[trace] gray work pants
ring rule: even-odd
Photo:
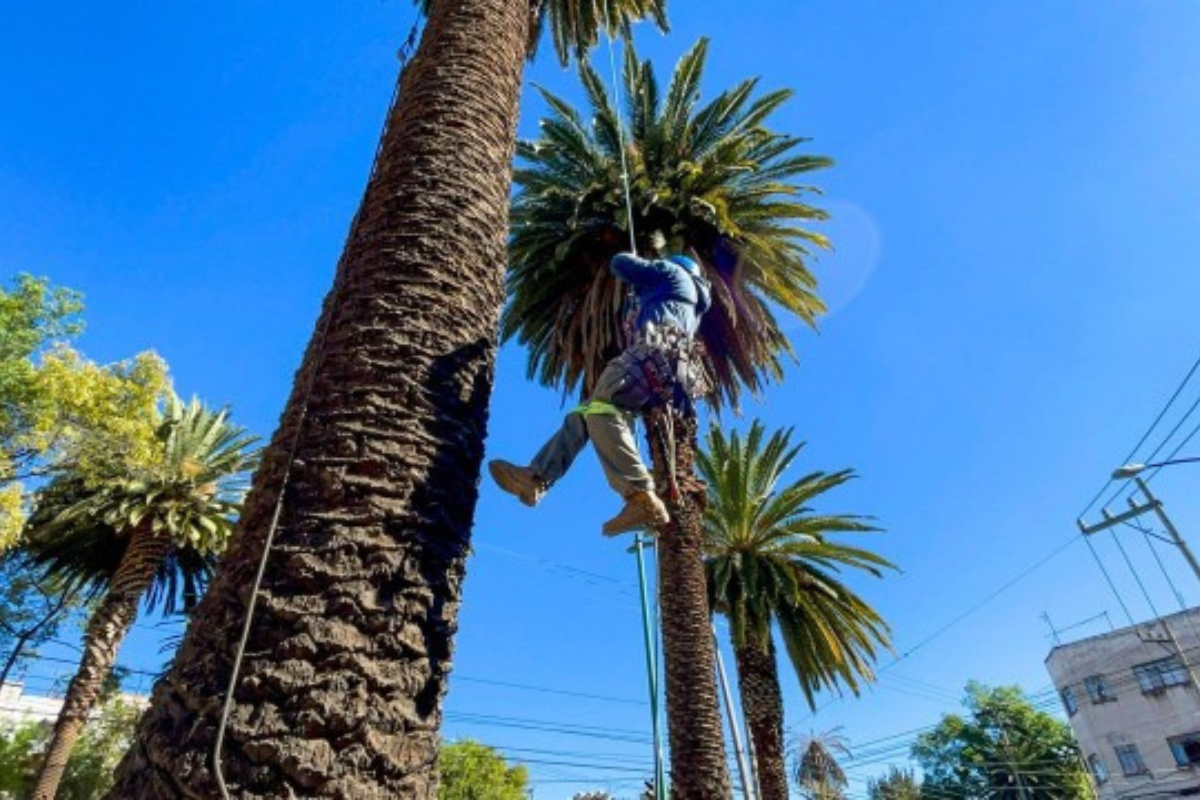
[[[591,399],[567,414],[560,428],[537,453],[530,467],[549,486],[567,473],[574,459],[590,440],[598,456],[609,484],[618,493],[624,497],[634,492],[654,490],[653,478],[642,461],[632,430],[632,415],[647,405],[652,398],[637,372],[633,359],[625,354],[608,363],[601,375]]]

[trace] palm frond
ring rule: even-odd
[[[847,689],[855,693],[873,677],[873,664],[878,653],[889,646],[890,631],[880,615],[837,576],[844,570],[860,571],[878,577],[895,565],[872,551],[830,540],[833,535],[879,531],[869,517],[814,512],[808,504],[854,477],[853,471],[812,472],[782,487],[784,474],[800,454],[803,444],[792,444],[792,429],[778,430],[769,435],[761,422],[754,421],[745,435],[711,426],[696,464],[708,486],[709,502],[705,512],[706,564],[711,605],[729,619],[734,642],[764,641],[775,621],[806,701],[813,705],[818,691]]]
[[[519,143],[509,251],[508,303],[501,328],[504,340],[516,339],[528,348],[528,376],[568,392],[587,392],[607,361],[623,348],[621,315],[625,289],[607,273],[610,257],[628,247],[628,226],[621,166],[623,128],[639,252],[650,253],[659,234],[671,250],[693,250],[713,285],[714,306],[704,317],[699,335],[705,349],[704,366],[718,389],[710,399],[714,406],[736,405],[743,389],[755,393],[782,375],[784,362],[795,354],[771,308],[780,308],[813,326],[823,309],[809,265],[814,250],[829,247],[825,237],[807,227],[826,214],[801,198],[816,191],[792,181],[832,162],[826,158],[796,152],[805,140],[769,131],[765,123],[791,93],[780,90],[759,95],[757,80],[745,81],[701,106],[700,91],[708,45],[702,39],[682,57],[663,95],[652,63],[641,60],[627,42],[623,78],[624,109],[614,108],[612,90],[589,64],[579,66],[589,111],[579,111],[553,95],[545,95],[549,113],[536,140]]]
[[[167,401],[159,431],[162,457],[153,468],[137,475],[115,475],[101,480],[65,475],[51,482],[39,494],[25,533],[24,556],[31,567],[47,575],[78,583],[92,592],[103,592],[122,558],[134,529],[145,524],[159,535],[170,537],[173,544],[145,599],[150,607],[162,608],[169,615],[189,608],[197,601],[234,526],[251,471],[257,466],[259,453],[254,447],[256,438],[230,422],[228,410],[211,411],[194,398],[186,403],[173,395]]]

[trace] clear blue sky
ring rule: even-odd
[[[839,162],[819,178],[835,218],[826,228],[838,247],[817,266],[832,308],[818,335],[794,329],[802,363],[745,414],[795,428],[810,443],[799,469],[857,467],[862,479],[831,497],[827,510],[874,514],[888,530],[873,543],[905,570],[883,582],[853,581],[893,623],[900,661],[864,698],[828,701],[814,718],[789,685],[789,725],[798,732],[839,727],[867,754],[871,741],[929,724],[953,706],[968,678],[1045,689],[1046,611],[1062,627],[1107,610],[1119,625],[1122,612],[1080,541],[958,623],[944,628],[1074,536],[1074,519],[1141,435],[1200,352],[1195,303],[1200,294],[1200,48],[1200,5],[1187,0],[919,1],[674,0],[671,37],[639,29],[639,47],[666,70],[699,35],[712,37],[709,92],[751,75],[798,92],[774,122]],[[266,435],[273,429],[359,196],[413,12],[407,2],[90,3],[68,0],[10,10],[0,37],[0,261],[6,274],[30,270],[86,292],[89,328],[81,346],[94,358],[109,361],[154,347],[171,363],[179,391],[234,406],[238,419]],[[591,786],[630,796],[649,759],[635,576],[633,559],[597,530],[616,507],[590,457],[533,513],[486,486],[480,503],[445,732],[501,746],[531,763],[538,798],[554,800]],[[524,458],[556,423],[561,397],[524,382],[523,352],[507,347],[500,358],[489,453]],[[1199,468],[1180,467],[1154,481],[1181,526],[1200,546]],[[1136,617],[1150,615],[1110,540],[1099,549]],[[120,660],[150,670],[160,662],[153,629],[139,628]],[[546,52],[528,77],[575,97],[574,80]],[[1147,571],[1148,588],[1160,610],[1176,606],[1162,576]],[[526,719],[597,728],[584,736],[529,728]],[[1200,601],[1200,584],[1175,570],[1188,602]],[[605,697],[600,699],[531,691],[482,680]],[[856,796],[878,765],[854,768]],[[529,102],[521,129],[532,133],[540,106]],[[1145,544],[1128,539],[1142,565]],[[1200,396],[1194,381],[1182,408]]]

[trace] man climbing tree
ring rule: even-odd
[[[547,441],[528,466],[519,466],[499,459],[489,462],[489,470],[499,486],[529,506],[535,506],[549,487],[563,476],[590,438],[611,487],[626,501],[619,514],[604,524],[603,533],[610,536],[645,527],[655,527],[669,522],[669,511],[655,492],[654,480],[641,459],[631,428],[630,416],[668,402],[690,413],[700,382],[690,355],[701,317],[711,304],[711,287],[692,258],[677,254],[649,261],[630,254],[618,254],[609,266],[615,276],[632,287],[635,302],[629,310],[633,321],[632,343],[603,370],[589,399],[568,413],[558,431]]]

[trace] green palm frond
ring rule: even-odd
[[[762,422],[755,421],[745,436],[713,426],[706,437],[706,445],[697,455],[697,470],[708,485],[709,502],[705,514],[706,561],[710,598],[714,609],[728,617],[735,644],[765,641],[775,621],[805,698],[813,706],[817,692],[845,688],[857,694],[863,683],[873,678],[873,664],[879,652],[889,646],[890,630],[881,616],[837,576],[844,569],[860,570],[877,577],[895,566],[885,558],[869,550],[831,541],[831,534],[878,532],[870,517],[815,513],[808,504],[855,477],[852,470],[811,473],[781,487],[785,471],[794,463],[804,444],[791,444],[792,429],[776,431],[768,437]]]
[[[532,23],[529,52],[532,57],[547,26],[557,54],[562,63],[566,65],[571,57],[582,58],[598,41],[602,34],[629,37],[634,22],[649,18],[663,31],[668,30],[665,0],[530,0]],[[416,5],[425,15],[437,0],[416,0]]]
[[[162,457],[154,466],[136,475],[125,475],[99,481],[68,475],[49,483],[38,496],[37,505],[27,524],[24,555],[31,567],[47,575],[81,583],[91,591],[102,592],[119,564],[133,530],[142,525],[172,540],[174,546],[160,569],[146,599],[150,607],[161,607],[168,614],[188,608],[198,599],[236,521],[250,473],[259,463],[254,437],[229,421],[227,410],[212,411],[194,399],[186,403],[173,396],[169,397],[158,433]]]
[[[501,327],[504,340],[517,339],[529,349],[529,377],[567,391],[588,390],[606,362],[624,347],[621,317],[625,289],[607,272],[613,254],[628,248],[629,236],[621,162],[623,129],[639,252],[651,252],[658,234],[672,251],[694,251],[713,285],[714,307],[705,315],[699,335],[706,350],[705,366],[717,387],[712,403],[735,405],[743,388],[756,393],[782,374],[784,360],[795,355],[772,309],[781,309],[812,326],[823,309],[809,265],[814,250],[829,247],[825,238],[807,227],[827,215],[801,198],[817,190],[794,183],[803,175],[831,164],[829,159],[796,152],[807,140],[776,133],[765,127],[769,117],[791,94],[785,90],[759,94],[757,80],[746,81],[703,104],[700,90],[708,48],[703,39],[681,59],[664,93],[650,61],[641,61],[627,44],[623,78],[624,109],[615,109],[610,88],[592,65],[580,64],[579,71],[587,100],[587,113],[542,89],[549,111],[537,139],[519,142],[509,252],[508,304]]]

